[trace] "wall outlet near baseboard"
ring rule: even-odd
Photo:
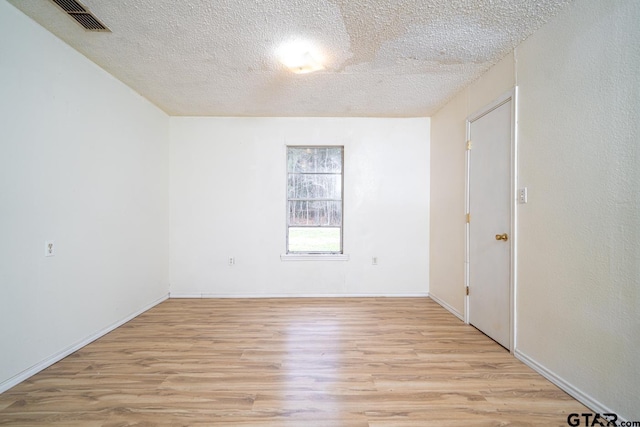
[[[378,258],[379,257],[376,256],[372,257],[372,265],[378,265]]]
[[[228,265],[230,266],[234,266],[235,264],[235,257],[229,257],[228,261]]]
[[[48,257],[55,256],[55,245],[53,240],[51,240],[45,242],[45,257]]]

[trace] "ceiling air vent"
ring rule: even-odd
[[[81,4],[75,0],[50,0],[58,6],[86,30],[93,31],[110,32],[110,30],[103,24],[88,10]]]

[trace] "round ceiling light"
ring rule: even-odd
[[[281,63],[287,67],[291,71],[298,74],[310,73],[316,71],[323,70],[324,66],[322,63],[323,58],[320,52],[312,43],[305,40],[298,39],[282,44],[277,51],[277,55]]]

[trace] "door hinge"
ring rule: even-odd
[[[466,223],[468,223],[469,225],[470,221],[470,213],[467,213],[466,216]]]
[[[472,141],[470,140],[468,140],[466,144],[466,148],[467,150],[471,150],[472,146]]]
[[[469,286],[466,286],[466,295],[469,295]]]

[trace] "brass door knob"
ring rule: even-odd
[[[507,233],[502,233],[504,234],[499,234],[495,235],[495,239],[498,240],[508,241],[508,237]]]

